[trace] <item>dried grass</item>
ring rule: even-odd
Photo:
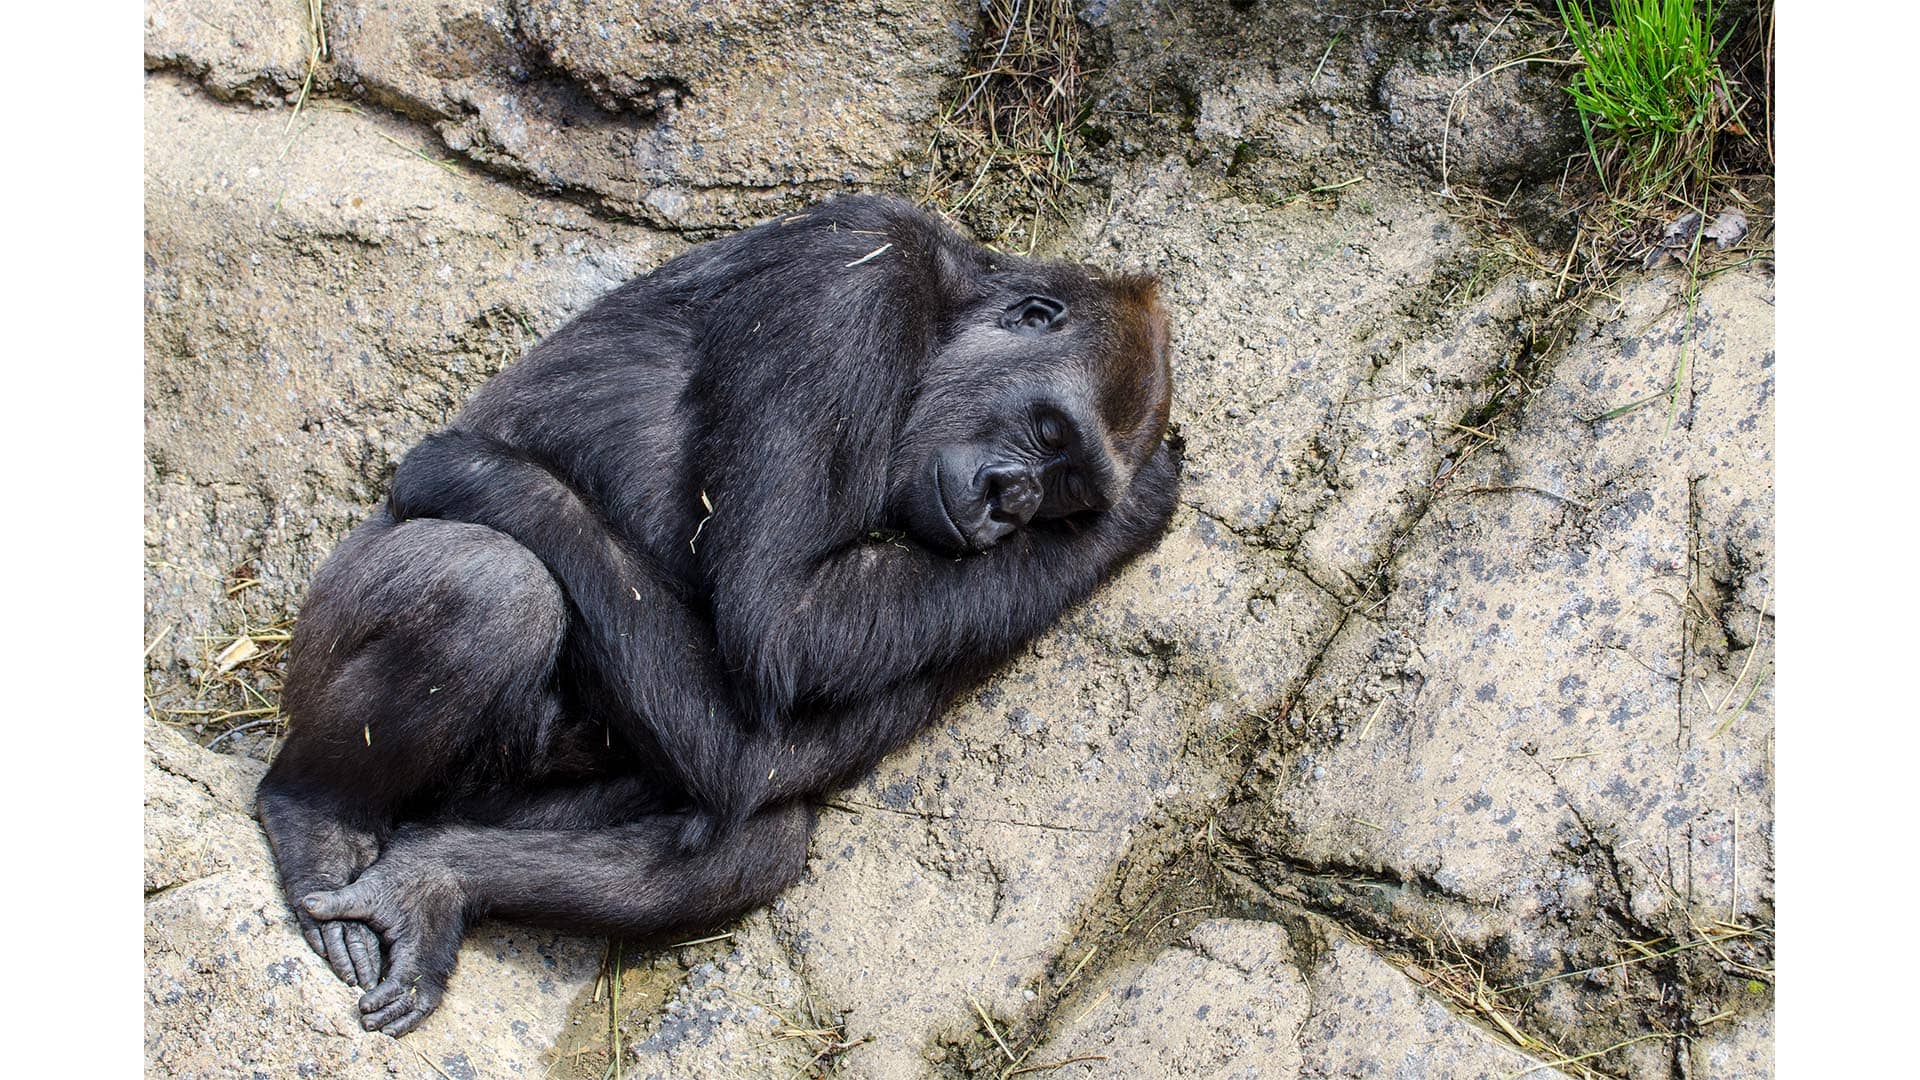
[[[986,241],[1031,252],[1048,223],[1067,217],[1062,201],[1075,174],[1076,135],[1085,118],[1081,100],[1080,31],[1075,4],[1064,0],[985,0],[982,9],[982,34],[952,104],[940,118],[930,147],[927,183],[921,201],[952,216],[968,218]],[[996,211],[1009,215],[996,222]]]

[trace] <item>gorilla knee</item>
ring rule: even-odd
[[[527,662],[543,667],[555,654],[566,628],[566,601],[560,587],[537,557],[507,536],[482,526],[434,520],[415,520],[393,527],[386,562],[392,571],[379,586],[383,606],[406,605],[397,609],[411,613],[431,604],[435,640],[459,654],[452,661],[461,672],[502,671]]]

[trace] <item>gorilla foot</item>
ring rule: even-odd
[[[348,920],[316,920],[304,910],[296,909],[295,914],[300,924],[302,935],[311,948],[326,961],[337,977],[349,985],[371,990],[378,982],[382,966],[382,955],[380,939],[373,929],[363,922]]]
[[[363,1028],[398,1037],[416,1028],[439,1004],[457,957],[458,944],[465,928],[464,899],[449,873],[400,866],[389,856],[352,884],[333,891],[310,893],[301,902],[306,912],[323,925],[369,926],[384,946],[389,963],[384,980],[358,983],[368,989],[358,1002]],[[360,961],[353,954],[352,940],[342,931],[343,947],[358,974]]]
[[[272,843],[282,871],[282,884],[289,898],[338,888],[355,879],[379,857],[379,845],[374,832],[354,824],[348,816],[331,804],[262,786],[259,815]],[[371,928],[357,921],[317,920],[296,903],[291,905],[303,938],[342,981],[368,990],[378,982],[383,960],[378,936]]]
[[[399,1037],[411,1031],[438,1007],[444,987],[422,977],[404,984],[391,978],[361,997],[359,1004],[363,1028],[370,1031],[376,1030],[393,1037]]]

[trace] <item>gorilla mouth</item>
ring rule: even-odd
[[[957,548],[963,551],[970,550],[972,546],[956,522],[945,500],[941,467],[936,459],[932,467],[933,502],[938,509],[942,521],[953,536]]]

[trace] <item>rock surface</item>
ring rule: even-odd
[[[292,930],[248,803],[272,726],[230,737],[217,756],[148,724],[148,1059],[155,1075],[604,1075],[615,1047],[628,1077],[1001,1075],[1010,1052],[1029,1066],[1100,1054],[1038,1075],[1497,1076],[1646,1036],[1587,1062],[1618,1076],[1771,1075],[1772,278],[1763,265],[1720,272],[1688,309],[1675,277],[1647,276],[1577,299],[1439,192],[1434,126],[1464,83],[1535,46],[1530,30],[1467,13],[1347,14],[1315,4],[1191,5],[1142,2],[1089,6],[1083,30],[1101,63],[1081,184],[1099,194],[1054,240],[1055,255],[1159,272],[1175,319],[1175,430],[1185,449],[1184,504],[1164,541],[915,742],[824,810],[804,880],[715,940],[619,958],[615,979],[596,985],[607,942],[488,928],[470,941],[442,1012],[402,1043],[357,1032],[352,999]],[[147,602],[151,708],[186,729],[272,692],[273,657],[243,666],[238,700],[217,699],[216,654],[239,634],[285,624],[317,562],[380,495],[396,458],[488,377],[597,296],[713,231],[844,186],[898,190],[979,26],[966,3],[700,4],[328,2],[328,51],[291,126],[313,44],[302,16],[231,0],[151,0],[147,60]],[[1451,183],[1518,184],[1529,236],[1556,213],[1538,167],[1566,151],[1543,71],[1520,64],[1459,93],[1447,150]],[[1671,384],[1680,396],[1594,419]]]
[[[899,175],[900,164],[939,109],[971,41],[974,22],[959,0],[784,0],[774,3],[676,1],[625,6],[581,0],[331,0],[323,6],[327,52],[313,68],[313,85],[430,123],[448,149],[503,175],[672,229],[742,225],[844,184],[867,184]],[[302,17],[250,0],[175,0],[148,8],[147,66],[193,73],[221,96],[292,105],[306,79],[312,36]]]
[[[1457,1017],[1423,993],[1405,974],[1324,923],[1305,925],[1319,940],[1309,956],[1294,951],[1288,932],[1275,923],[1215,919],[1196,926],[1186,938],[1138,968],[1115,971],[1068,1027],[1029,1056],[1034,1064],[1065,1062],[1050,1074],[1062,1077],[1207,1077],[1285,1080],[1301,1077],[1452,1077],[1461,1080],[1498,1080],[1524,1073],[1545,1080],[1561,1080],[1563,1074],[1513,1049]]]

